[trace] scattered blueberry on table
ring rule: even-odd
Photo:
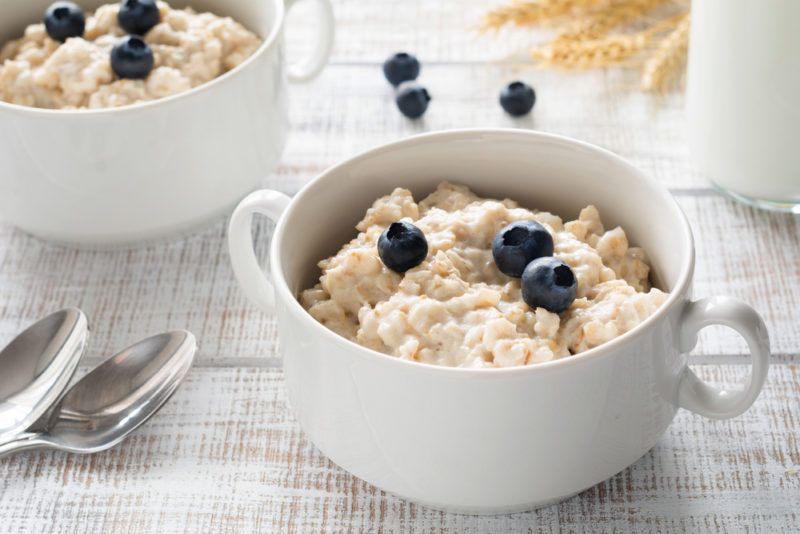
[[[413,119],[418,118],[424,114],[428,107],[431,97],[426,89],[422,86],[415,82],[405,82],[399,86],[395,97],[396,103],[399,109],[405,116]]]
[[[554,257],[541,257],[531,262],[525,269],[522,275],[521,286],[523,300],[533,309],[540,307],[554,313],[560,313],[568,309],[576,297],[577,281],[573,271],[565,262]]]
[[[426,258],[428,250],[427,241],[422,231],[411,223],[400,221],[391,224],[380,236],[377,244],[379,256],[386,267],[398,273],[402,273],[418,265]]]
[[[152,69],[154,64],[154,58],[153,53],[149,45],[139,36],[131,35],[124,38],[116,45],[113,48],[111,52],[111,65],[113,70],[120,78],[133,79],[142,79],[146,78]]]
[[[118,15],[118,23],[127,33],[137,35],[145,35],[149,30],[160,22],[160,12],[155,0],[121,0]]]
[[[501,105],[506,112],[515,117],[523,116],[530,112],[534,105],[536,100],[536,95],[534,89],[530,86],[520,81],[514,81],[508,85],[501,91],[499,99]]]
[[[383,71],[386,78],[393,86],[397,86],[403,82],[407,81],[416,80],[420,72],[420,64],[418,60],[414,55],[404,52],[399,52],[389,57],[383,64]]]
[[[53,39],[57,41],[63,42],[72,37],[78,37],[83,36],[85,28],[85,17],[81,8],[74,3],[66,1],[60,1],[52,4],[45,12],[43,20],[48,35]]]
[[[492,251],[495,262],[500,271],[511,277],[520,278],[527,265],[536,258],[547,256],[552,256],[554,249],[554,244],[552,236],[544,226],[534,220],[513,222],[497,232],[492,242]]]

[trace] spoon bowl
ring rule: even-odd
[[[191,366],[197,347],[194,336],[187,331],[174,331],[150,337],[133,345],[105,361],[80,379],[49,412],[31,426],[27,433],[13,442],[0,446],[0,456],[22,450],[36,448],[50,448],[76,453],[94,453],[110,448],[121,441],[153,415],[173,394]]]
[[[0,443],[12,438],[22,432],[43,415],[62,394],[72,377],[89,336],[87,317],[78,308],[66,308],[50,315],[33,324],[11,341],[0,353]]]

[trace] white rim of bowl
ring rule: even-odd
[[[64,109],[42,108],[15,104],[0,100],[0,110],[4,109],[15,112],[62,117],[67,116],[86,116],[98,114],[119,114],[136,111],[169,103],[181,99],[188,98],[198,93],[208,90],[217,85],[224,83],[253,62],[275,44],[283,27],[286,10],[283,0],[273,0],[276,10],[275,20],[269,34],[257,49],[243,62],[232,69],[209,81],[185,91],[164,97],[118,107]]]
[[[637,168],[620,156],[606,149],[566,136],[535,131],[503,128],[469,128],[445,130],[416,135],[367,150],[327,169],[307,183],[295,196],[275,228],[269,254],[272,284],[276,292],[280,292],[290,313],[327,340],[348,350],[355,355],[389,365],[411,366],[406,369],[471,376],[497,377],[509,374],[536,373],[560,370],[568,366],[587,364],[599,358],[613,357],[618,348],[640,337],[655,323],[662,319],[688,295],[695,259],[694,240],[688,220],[670,192],[656,180]],[[283,274],[278,255],[283,239],[285,221],[289,219],[289,215],[316,183],[358,161],[401,147],[438,141],[463,135],[474,136],[488,135],[550,140],[586,148],[600,156],[612,158],[634,171],[671,207],[680,223],[685,245],[680,273],[665,302],[650,316],[631,330],[607,342],[586,351],[558,359],[533,364],[498,368],[476,368],[443,366],[403,359],[373,350],[346,339],[318,322],[300,304],[296,295],[290,290]]]

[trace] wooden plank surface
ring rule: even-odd
[[[578,138],[611,150],[630,160],[673,189],[709,188],[710,184],[693,166],[685,142],[684,98],[678,95],[656,98],[632,89],[637,82],[635,73],[623,71],[568,73],[540,70],[525,64],[425,64],[419,79],[428,89],[433,99],[423,119],[409,122],[394,106],[392,89],[383,77],[379,64],[331,65],[311,84],[293,86],[292,122],[294,130],[287,148],[286,164],[279,172],[275,182],[291,190],[320,172],[333,163],[373,146],[425,131],[470,127],[505,127],[530,128]],[[537,92],[537,102],[531,115],[515,119],[504,113],[497,100],[502,86],[516,79],[522,79],[532,84]]]
[[[118,448],[89,457],[49,452],[26,453],[0,461],[0,532],[206,532],[416,532],[611,532],[742,531],[797,532],[800,527],[800,365],[775,366],[763,395],[749,412],[735,420],[714,422],[682,411],[656,447],[630,468],[570,500],[529,513],[486,517],[448,514],[420,507],[377,490],[334,466],[308,442],[291,415],[279,369],[193,369],[185,385],[154,419]],[[728,385],[745,379],[746,366],[697,366],[703,379]]]

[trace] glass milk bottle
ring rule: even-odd
[[[800,0],[693,0],[687,88],[689,142],[697,165],[720,188],[737,199],[760,207],[800,213]]]

